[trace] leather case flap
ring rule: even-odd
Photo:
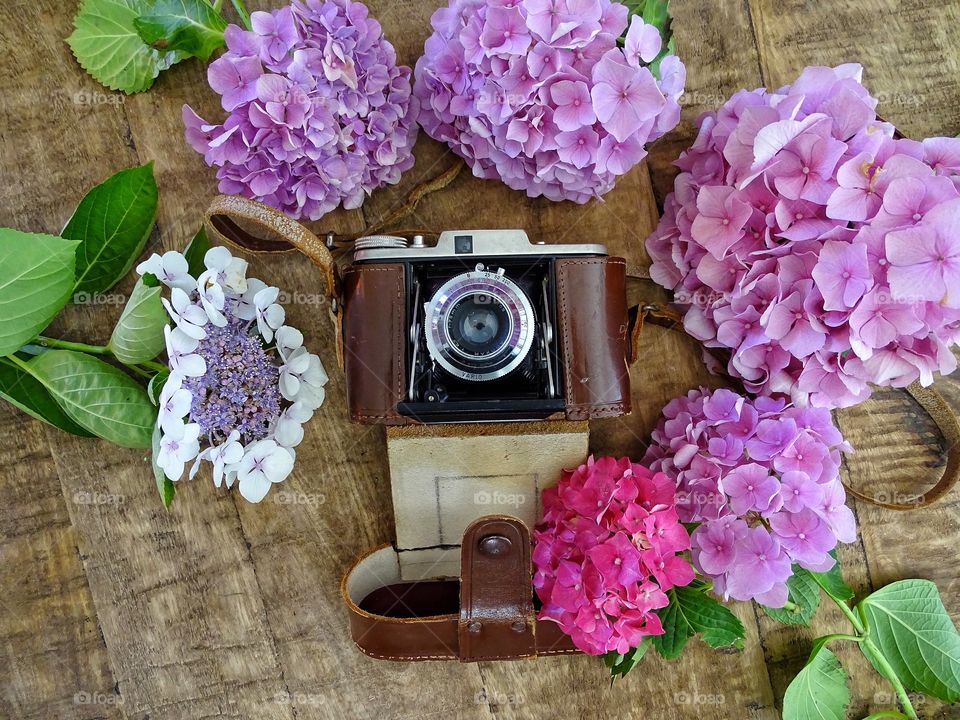
[[[618,257],[597,257],[593,258],[561,258],[556,261],[558,319],[567,403],[566,417],[572,420],[618,416],[630,412],[630,395],[627,351],[628,317],[626,301],[626,261]]]
[[[405,424],[408,420],[396,412],[397,403],[403,400],[406,346],[404,272],[403,264],[379,264],[374,266],[354,265],[343,275],[343,325],[344,363],[348,404],[352,421],[364,423]]]
[[[472,523],[464,533],[461,554],[461,580],[459,634],[460,656],[463,661],[524,657],[536,655],[535,622],[532,594],[529,535],[525,525],[516,518],[504,516],[487,516]]]

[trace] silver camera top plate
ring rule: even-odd
[[[435,245],[426,245],[418,235],[412,244],[405,247],[398,243],[394,246],[385,247],[379,243],[365,243],[366,238],[358,238],[353,261],[378,261],[456,259],[466,259],[484,257],[554,255],[590,255],[607,256],[606,246],[601,244],[563,244],[531,243],[526,231],[515,229],[495,230],[459,230],[442,232]]]

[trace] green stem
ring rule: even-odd
[[[136,365],[126,365],[127,368],[139,376],[143,378],[149,379],[153,375],[149,371],[143,368]]]
[[[157,372],[168,372],[168,367],[161,363],[153,361],[143,361],[143,362],[136,364],[140,367]]]
[[[909,720],[908,716],[894,710],[883,710],[868,716],[863,720],[880,720],[884,718],[891,718],[895,720]]]
[[[215,11],[219,13],[221,12],[222,4],[223,4],[223,0],[215,0],[212,6]]]
[[[894,688],[896,692],[908,720],[917,720],[918,716],[909,698],[904,686],[880,650],[869,637],[866,625],[845,602],[831,597],[857,631],[862,650],[873,663],[878,671],[887,679]]]
[[[863,648],[867,649],[870,653],[868,657],[874,662],[881,674],[885,676],[894,688],[897,694],[903,709],[910,720],[917,720],[918,716],[908,696],[906,689],[894,670],[877,646],[867,637],[864,638]]]
[[[108,346],[100,346],[77,342],[67,341],[53,338],[49,338],[42,336],[38,336],[35,343],[43,347],[76,351],[99,355],[110,354]]]
[[[859,619],[844,601],[838,600],[830,596],[845,615],[858,633],[864,636],[866,632],[864,626]]]
[[[252,30],[252,26],[249,13],[244,4],[243,0],[230,0],[233,6],[240,18],[246,30]]]
[[[846,640],[860,643],[865,641],[865,637],[861,635],[856,635],[840,633],[833,633],[819,638],[820,642],[824,643],[834,640]]]

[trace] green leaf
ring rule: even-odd
[[[57,428],[79,436],[92,437],[90,433],[73,421],[64,412],[41,383],[8,358],[0,358],[0,396],[28,414]]]
[[[837,657],[828,649],[821,646],[819,650],[788,686],[784,696],[783,707],[783,720],[844,720],[846,707],[850,700],[849,691],[846,684],[846,674]]]
[[[824,573],[810,572],[811,576],[829,596],[841,602],[845,602],[851,600],[855,595],[853,591],[846,583],[843,579],[840,565],[837,557],[836,550],[831,550],[830,555],[837,561],[830,570]]]
[[[83,293],[96,294],[106,291],[125,275],[141,252],[154,224],[157,207],[157,187],[153,173],[153,162],[146,165],[122,170],[90,190],[82,200],[61,233],[62,237],[80,241],[76,251],[76,276],[75,291]]]
[[[93,356],[73,351],[54,350],[32,358],[27,364],[27,371],[45,387],[69,417],[91,433],[123,447],[136,448],[150,448],[153,428],[157,418],[157,410],[150,402],[144,389],[121,370]]]
[[[0,228],[0,330],[0,357],[12,354],[42,331],[69,300],[73,286],[76,243],[55,236],[37,233],[27,233],[7,228]]]
[[[618,677],[622,677],[635,668],[645,655],[652,643],[652,636],[645,636],[637,647],[633,648],[626,653],[622,655],[613,650],[604,655],[604,662],[610,670],[612,681]]]
[[[945,609],[935,584],[927,580],[911,579],[895,582],[876,591],[860,602],[858,607],[866,618],[870,637],[908,689],[925,693],[951,703],[960,700],[960,636]]]
[[[165,339],[163,329],[168,324],[168,316],[160,301],[161,287],[148,287],[141,281],[137,282],[110,339],[109,346],[116,359],[126,364],[135,364],[145,362],[156,357],[165,348]]]
[[[175,485],[165,474],[163,470],[157,463],[157,458],[160,448],[160,444],[161,432],[158,424],[153,431],[151,439],[151,463],[155,479],[160,496],[165,508],[169,509],[174,498],[176,490]]]
[[[141,92],[151,87],[158,74],[180,60],[176,52],[161,52],[145,44],[134,28],[134,20],[143,13],[148,12],[152,4],[151,0],[83,0],[74,22],[74,32],[67,38],[67,42],[81,67],[99,82],[111,89],[131,93]]]
[[[185,56],[195,56],[207,61],[214,51],[225,45],[224,33],[227,23],[205,0],[157,0],[150,11],[134,20],[134,26],[143,42],[158,49],[177,51]]]
[[[673,659],[679,656],[689,638],[699,633],[703,641],[712,647],[734,646],[742,649],[745,630],[741,622],[730,610],[697,586],[675,587],[667,593],[670,603],[658,613],[665,631],[663,635],[653,637],[653,645],[664,658]]]
[[[820,586],[812,576],[810,572],[798,566],[794,566],[792,576],[787,580],[788,600],[797,607],[792,609],[763,607],[764,611],[770,616],[781,623],[806,626],[814,615],[820,604]]]
[[[201,225],[197,232],[184,249],[183,253],[188,263],[188,274],[195,278],[205,271],[204,258],[211,245],[208,239],[205,231],[205,227]]]
[[[170,374],[168,371],[161,371],[154,375],[149,381],[147,387],[148,397],[154,405],[159,405],[159,400],[163,387],[169,378]]]

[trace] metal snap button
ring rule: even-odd
[[[504,555],[511,549],[511,541],[506,537],[499,535],[490,535],[482,538],[479,542],[480,551],[486,556],[495,557]]]
[[[519,634],[525,632],[527,628],[527,622],[518,620],[513,622],[510,628],[515,632]]]
[[[476,634],[480,633],[482,626],[479,621],[472,621],[468,623],[467,628],[468,632],[472,634]]]

